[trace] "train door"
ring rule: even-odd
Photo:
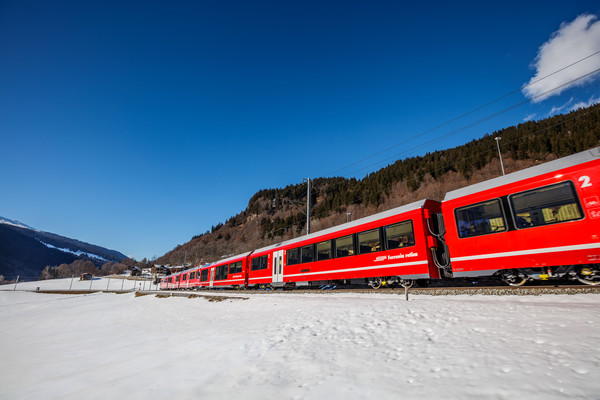
[[[209,287],[213,287],[214,278],[215,274],[215,267],[211,267],[213,268],[210,268],[210,278]]]
[[[272,283],[279,283],[283,282],[283,250],[273,252],[272,267]]]

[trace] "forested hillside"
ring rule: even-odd
[[[500,135],[505,171],[509,173],[540,163],[562,157],[600,145],[600,104],[588,108],[538,121],[531,121],[494,132],[458,147],[400,160],[361,179],[348,179],[339,177],[314,179],[311,192],[312,213],[311,228],[312,232],[388,209],[425,198],[442,200],[446,192],[461,187],[498,176],[501,172],[495,138]],[[186,261],[191,264],[214,261],[222,256],[240,253],[301,235],[305,230],[306,218],[295,203],[306,202],[306,184],[298,184],[276,189],[263,189],[251,197],[247,209],[223,223],[213,227],[211,231],[194,237],[188,243],[179,246],[158,259],[157,263],[176,265]]]

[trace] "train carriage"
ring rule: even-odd
[[[600,278],[598,271],[600,260],[600,147],[447,193],[442,205],[446,231],[444,238],[450,250],[451,271],[454,277],[468,277],[499,274],[509,284],[520,285],[531,279],[547,279],[553,277],[570,277],[586,283],[598,283]]]
[[[199,269],[199,273],[198,286],[202,288],[212,288],[216,287],[223,288],[247,288],[247,270],[248,256],[250,252],[230,257],[211,264],[207,264]]]
[[[417,202],[281,243],[257,250],[250,257],[250,268],[248,282],[250,286],[290,286],[341,281],[356,283],[368,283],[373,287],[379,287],[383,285],[408,284],[415,279],[440,278],[440,273],[434,261],[431,249],[438,245],[436,236],[428,228],[428,220],[441,211],[441,203],[431,200],[423,200]]]

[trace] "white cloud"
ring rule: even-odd
[[[566,103],[560,106],[553,106],[549,112],[548,112],[547,116],[552,116],[562,112],[567,109],[571,110],[570,106],[573,103],[574,99],[572,96]]]
[[[535,102],[539,102],[551,96],[556,95],[571,87],[584,85],[600,77],[600,73],[598,72],[571,83],[569,82],[593,71],[600,68],[600,53],[548,77],[544,78],[558,70],[600,51],[600,22],[596,15],[582,14],[570,23],[563,22],[558,31],[554,32],[548,41],[541,46],[532,65],[536,72],[523,90],[525,96]],[[552,90],[562,85],[566,85],[554,90]]]
[[[526,122],[533,120],[536,116],[536,113],[532,113],[534,114],[528,114],[528,115],[524,117],[523,121]]]
[[[569,111],[573,111],[578,109],[581,108],[586,108],[598,103],[600,103],[600,96],[596,96],[598,97],[592,97],[586,102],[579,102],[573,105],[569,110]]]

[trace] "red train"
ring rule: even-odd
[[[338,282],[368,284],[374,288],[397,285],[410,286],[417,279],[447,279],[461,277],[499,276],[510,285],[521,285],[530,280],[546,280],[554,278],[567,278],[594,285],[600,284],[600,146],[590,150],[447,193],[443,202],[423,200],[301,237],[168,276],[161,280],[160,289],[233,287],[246,288],[321,285]]]

